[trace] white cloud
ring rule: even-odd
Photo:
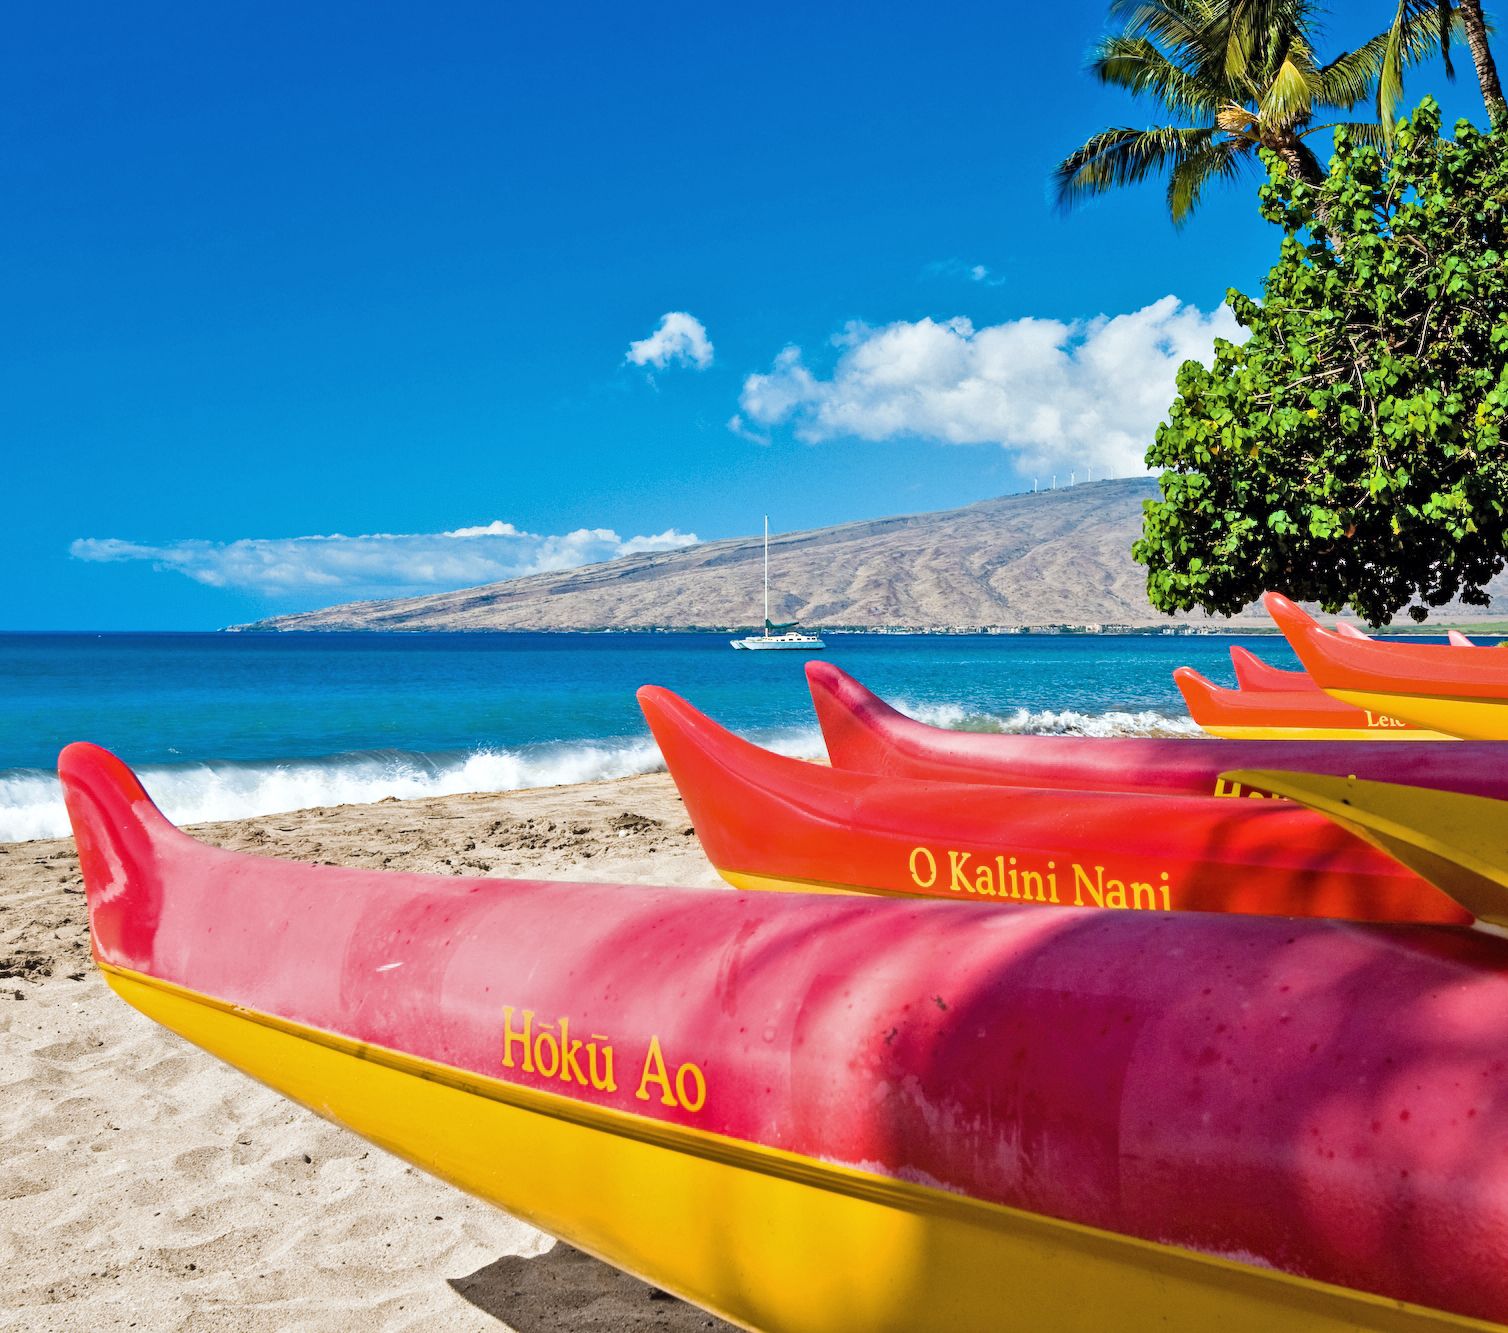
[[[454,538],[466,538],[486,536],[520,536],[519,531],[513,524],[494,519],[490,524],[459,528],[439,535]]]
[[[663,315],[658,326],[647,338],[630,343],[626,359],[629,363],[639,366],[663,369],[672,364],[681,364],[703,370],[712,365],[714,350],[705,327],[698,319],[686,312],[672,311]]]
[[[207,586],[269,593],[312,592],[387,596],[463,587],[542,572],[566,569],[636,553],[677,549],[697,542],[697,535],[670,528],[660,534],[624,539],[609,528],[584,528],[554,536],[522,531],[510,523],[497,521],[438,533],[343,535],[339,534],[223,542],[187,540],[152,546],[114,539],[81,538],[71,543],[72,556],[90,562],[146,561],[159,570],[175,571]]]
[[[760,445],[767,446],[772,442],[768,435],[750,429],[741,414],[734,414],[727,422],[727,428],[733,433],[741,438]]]
[[[990,287],[997,287],[1004,284],[1005,279],[997,275],[986,265],[979,263],[971,263],[956,258],[931,262],[923,267],[924,276],[940,278],[960,278]]]
[[[1097,474],[1145,472],[1144,454],[1174,395],[1176,370],[1185,359],[1210,360],[1216,336],[1236,340],[1240,330],[1226,307],[1206,314],[1169,296],[1133,313],[1068,324],[1054,320],[1026,318],[977,329],[965,318],[900,322],[877,328],[852,323],[834,340],[841,351],[829,378],[814,376],[796,346],[778,354],[769,373],[748,376],[741,392],[739,426],[791,423],[799,439],[814,443],[847,436],[874,441],[908,437],[953,444],[998,444],[1017,454],[1020,465],[1031,468],[1092,466]]]
[[[682,534],[672,527],[659,534],[635,536],[621,543],[619,553],[623,555],[674,550],[693,544],[698,540],[694,534]]]

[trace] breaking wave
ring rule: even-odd
[[[278,762],[209,762],[143,766],[137,771],[148,791],[170,819],[179,824],[242,818],[312,807],[557,785],[628,776],[662,768],[659,752],[649,737],[430,754],[400,751],[367,752]],[[65,836],[69,831],[58,780],[46,770],[18,769],[0,773],[0,842]]]
[[[914,719],[941,728],[985,733],[1063,735],[1102,737],[1198,737],[1206,735],[1191,718],[1174,716],[1151,710],[1087,713],[1074,710],[1034,710],[1019,708],[1005,715],[976,710],[957,704],[895,702],[895,707]]]
[[[389,750],[280,761],[216,761],[143,765],[137,770],[149,793],[173,823],[187,824],[244,818],[316,807],[561,785],[625,777],[664,769],[659,752],[650,736],[642,736],[434,753]],[[1191,721],[1150,711],[1098,713],[1018,709],[1006,715],[972,710],[960,704],[899,704],[907,714],[936,727],[983,732],[1103,736],[1187,736],[1203,734]],[[66,836],[70,831],[58,781],[53,773],[39,769],[0,770],[0,843]],[[745,734],[762,746],[796,757],[819,758],[826,754],[816,727],[790,727]]]

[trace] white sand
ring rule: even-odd
[[[470,1330],[705,1330],[729,1327],[439,1183],[283,1099],[146,1020],[110,994],[89,961],[83,897],[70,841],[0,845],[0,1328],[243,1330],[421,1329]],[[308,811],[197,828],[207,842],[273,856],[416,871],[716,885],[668,778],[656,775],[581,786]]]

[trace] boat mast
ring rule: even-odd
[[[764,516],[764,618],[765,622],[764,631],[765,638],[769,638],[769,555],[768,544],[769,538],[768,515]]]

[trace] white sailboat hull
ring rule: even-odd
[[[731,640],[731,645],[736,649],[745,649],[759,651],[815,651],[825,649],[825,644],[823,640],[815,636],[792,634],[771,636],[751,636],[746,638]]]

